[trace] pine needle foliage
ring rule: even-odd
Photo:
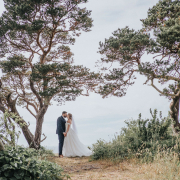
[[[7,110],[16,114],[21,118],[19,125],[25,124],[22,129],[24,135],[30,147],[39,148],[42,141],[42,126],[44,121],[44,117],[47,111],[49,106],[55,102],[59,105],[68,101],[73,101],[81,95],[88,96],[90,91],[93,91],[100,79],[100,74],[91,71],[87,68],[81,65],[74,65],[73,53],[71,50],[70,46],[74,45],[76,37],[80,36],[81,32],[89,32],[91,29],[93,21],[91,17],[91,11],[82,6],[89,1],[85,0],[4,0],[5,10],[0,18],[0,68],[2,69],[3,75],[0,81],[0,111],[4,113]],[[26,120],[22,118],[16,107],[16,106],[20,106],[28,111],[37,123],[36,124],[35,134],[31,133]]]
[[[144,84],[147,84],[151,86],[161,95],[171,100],[170,109],[170,113],[171,117],[174,121],[175,132],[179,132],[180,128],[179,117],[180,85],[180,17],[180,0],[160,0],[157,4],[150,8],[147,13],[147,18],[141,20],[143,25],[141,29],[137,31],[128,27],[116,30],[112,34],[109,38],[106,38],[104,42],[100,42],[99,51],[101,55],[101,59],[98,63],[104,74],[104,82],[99,87],[99,93],[104,98],[110,96],[122,97],[126,95],[128,88],[134,84],[137,78],[137,73],[147,78]],[[143,59],[144,54],[151,55],[152,59],[151,60]],[[162,89],[159,85],[163,85]]]

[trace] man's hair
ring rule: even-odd
[[[64,111],[63,110],[62,115],[67,113],[68,112]]]

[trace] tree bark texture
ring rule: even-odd
[[[4,150],[4,146],[0,138],[0,151],[3,151]]]
[[[179,101],[180,97],[178,96],[176,96],[176,97],[172,99],[172,101],[170,105],[170,115],[173,120],[173,123],[174,129],[176,133],[180,132],[180,128],[179,117]]]

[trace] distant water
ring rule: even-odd
[[[58,153],[58,145],[56,146],[44,146],[46,149],[53,150],[53,153]]]
[[[58,145],[56,146],[42,146],[45,147],[46,149],[53,150],[53,153],[58,153]],[[88,145],[87,146],[88,148]],[[91,146],[90,145],[90,147],[91,147]]]

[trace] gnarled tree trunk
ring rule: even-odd
[[[4,146],[0,138],[0,151],[3,151],[4,150]]]
[[[39,149],[40,145],[41,141],[42,142],[41,138],[42,134],[42,126],[44,118],[44,116],[48,108],[48,105],[45,105],[41,107],[36,117],[36,126],[35,135],[33,135],[29,129],[28,125],[25,120],[21,118],[21,120],[17,122],[21,128],[23,134],[29,146],[29,147],[37,149]],[[11,98],[11,94],[9,94],[6,98],[7,102],[6,106],[7,104],[8,109],[6,108],[2,102],[2,98],[0,96],[0,112],[1,110],[4,114],[5,112],[6,111],[11,112],[17,114],[20,118],[20,116],[16,108],[16,100],[12,100]],[[14,119],[13,119],[14,121],[16,120]]]
[[[34,139],[33,144],[30,145],[30,147],[38,149],[40,147],[40,143],[42,142],[41,138],[42,134],[42,127],[44,119],[44,116],[48,108],[48,105],[44,105],[41,109],[37,115],[36,120],[36,126],[35,135]]]
[[[180,132],[180,128],[179,117],[179,103],[180,97],[178,96],[177,96],[173,98],[171,103],[170,106],[170,115],[173,120],[173,126],[176,133]]]

